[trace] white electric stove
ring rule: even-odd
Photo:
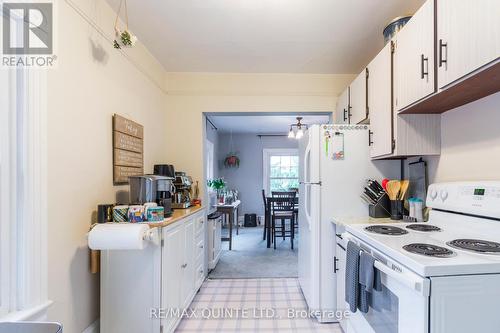
[[[370,311],[365,314],[358,311],[347,320],[347,332],[366,333],[378,332],[391,333],[423,333],[500,332],[500,200],[500,182],[459,182],[434,184],[429,187],[427,205],[433,208],[427,223],[396,223],[376,225],[348,225],[344,237],[344,245],[349,241],[355,242],[377,259],[375,266],[382,273],[383,292],[373,292]]]

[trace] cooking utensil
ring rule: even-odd
[[[380,192],[385,192],[385,190],[380,183],[376,180],[369,180],[369,182],[372,187],[373,188]]]
[[[361,193],[360,198],[368,204],[371,204],[369,205],[373,204],[370,199],[369,201],[363,193],[362,195]]]
[[[386,188],[388,181],[389,183],[389,179],[386,178],[382,180],[382,186],[384,190],[387,190],[387,186]]]
[[[391,201],[392,200],[397,200],[401,187],[401,182],[398,180],[391,180],[386,183],[386,191]]]
[[[399,194],[399,199],[402,200],[404,199],[406,194],[409,187],[409,180],[402,180],[401,182],[401,186]]]
[[[365,192],[364,192],[372,201],[376,202],[378,198],[375,194],[372,193],[369,189],[365,187]]]
[[[369,197],[367,197],[369,196],[365,194],[367,193],[362,193],[360,196],[369,204],[373,204],[372,205],[376,203]]]

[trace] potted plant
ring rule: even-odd
[[[224,166],[227,168],[235,167],[238,168],[240,164],[240,160],[236,152],[230,152],[227,156],[224,161]]]
[[[116,38],[113,43],[114,48],[119,49],[121,49],[121,47],[133,47],[137,41],[137,37],[134,35],[128,30],[121,31],[117,28],[115,31]]]
[[[223,196],[220,194],[222,194],[222,190],[226,187],[226,183],[223,178],[214,178],[216,179],[211,179],[207,181],[207,185],[208,187],[213,189],[216,191],[218,199],[220,200]]]
[[[120,3],[115,21],[115,38],[113,42],[114,48],[119,49],[123,47],[133,47],[137,41],[137,37],[131,33],[128,27],[128,13],[126,0],[121,0]],[[122,8],[122,5],[124,5],[125,21],[125,29],[121,30],[118,25],[119,21],[119,15]]]

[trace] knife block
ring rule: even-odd
[[[378,199],[377,203],[373,204],[374,205],[369,205],[369,216],[373,218],[386,218],[391,216],[390,211],[390,201],[386,193],[385,193]]]

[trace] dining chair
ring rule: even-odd
[[[266,190],[262,189],[262,196],[264,208],[265,215],[264,216],[264,225],[263,236],[263,240],[266,240],[266,233],[269,221],[268,220],[269,213],[266,198],[265,191]]]
[[[295,197],[291,196],[287,197],[274,197],[267,199],[271,201],[271,205],[272,209],[271,216],[271,224],[272,238],[274,242],[274,249],[276,249],[276,237],[282,237],[284,241],[286,238],[290,238],[291,243],[291,247],[292,251],[294,248],[295,226],[294,228],[295,220],[295,215],[294,211],[295,203]],[[288,231],[286,227],[286,220],[290,221],[290,228]],[[276,220],[281,221],[281,227],[276,224]]]
[[[290,197],[294,198],[294,203],[295,203],[297,195],[297,191],[273,191],[272,194],[273,197],[287,198]],[[295,204],[294,209],[295,221],[294,221],[295,228],[298,232],[299,227],[298,220],[298,206],[299,205]]]

